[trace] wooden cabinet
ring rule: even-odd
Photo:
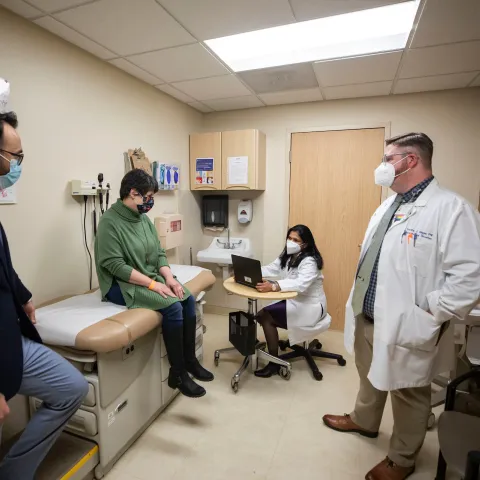
[[[221,147],[222,143],[221,132],[213,132],[209,133],[196,133],[190,135],[190,190],[222,190],[222,176]]]
[[[190,156],[191,190],[266,190],[266,141],[265,134],[255,129],[194,134],[190,135]]]

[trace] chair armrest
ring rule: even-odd
[[[467,458],[467,464],[465,473],[464,480],[476,480],[478,479],[480,464],[480,451],[469,451]]]
[[[458,377],[453,380],[448,384],[447,389],[445,405],[445,411],[450,411],[454,409],[455,400],[456,392],[457,388],[465,381],[475,377],[480,380],[480,369],[473,369],[468,372]]]

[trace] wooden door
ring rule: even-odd
[[[221,190],[222,186],[222,170],[221,147],[221,132],[213,132],[209,133],[196,133],[190,135],[190,186],[191,190]]]
[[[290,205],[289,225],[304,224],[311,228],[324,261],[325,290],[333,329],[343,330],[345,305],[353,282],[361,244],[370,217],[381,202],[381,188],[374,185],[374,170],[381,161],[384,145],[384,128],[370,129],[300,133],[292,134],[291,153]]]

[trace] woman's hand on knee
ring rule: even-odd
[[[159,282],[156,282],[156,283],[152,290],[159,294],[164,298],[170,297],[175,298],[177,297],[173,291],[166,285],[163,284]]]
[[[184,289],[182,285],[174,278],[172,277],[173,278],[167,280],[166,284],[171,291],[175,294],[175,296],[182,300],[183,300],[184,296]]]

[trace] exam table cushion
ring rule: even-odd
[[[44,342],[48,345],[73,348],[79,350],[100,353],[110,352],[126,346],[149,332],[161,324],[161,314],[155,311],[146,309],[132,309],[128,311],[125,307],[102,301],[100,291],[96,290],[83,295],[61,297],[47,303],[37,310],[37,328]],[[215,282],[215,277],[212,272],[199,267],[179,265],[171,265],[172,270],[180,282],[186,286],[195,298],[201,292],[210,289]]]

